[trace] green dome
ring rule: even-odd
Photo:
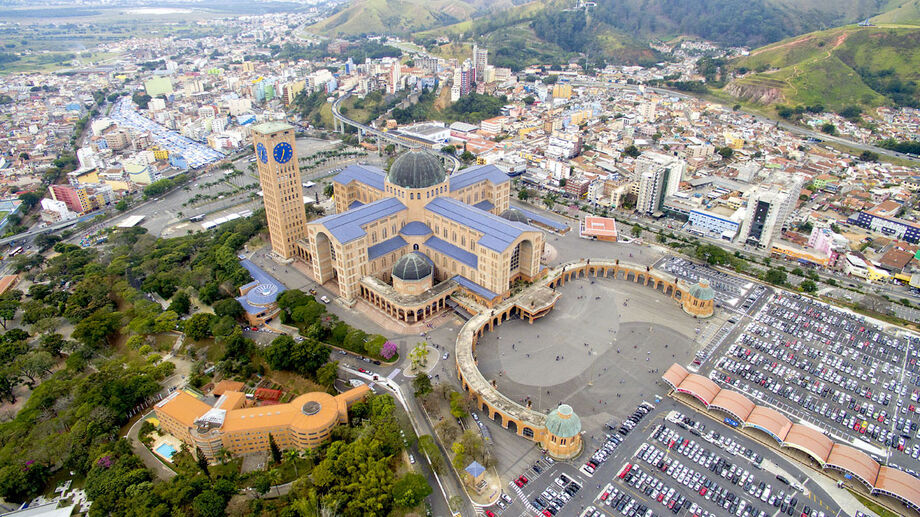
[[[410,252],[397,260],[392,269],[392,275],[395,277],[405,281],[414,281],[423,279],[431,275],[433,271],[432,261],[421,252]]]
[[[546,423],[547,430],[553,435],[559,438],[570,438],[578,435],[581,431],[581,424],[580,419],[569,405],[565,404],[561,404],[558,408],[553,411],[547,416]]]
[[[428,152],[420,150],[410,150],[397,158],[390,167],[387,179],[390,183],[405,188],[427,188],[443,182],[446,178],[446,173],[439,159],[434,155]]]
[[[701,279],[699,283],[690,287],[690,295],[693,297],[702,301],[706,301],[713,300],[714,296],[714,290],[710,286],[708,280]]]

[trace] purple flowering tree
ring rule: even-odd
[[[396,344],[390,341],[386,341],[383,345],[380,352],[380,356],[388,360],[394,356],[397,352],[398,348]]]

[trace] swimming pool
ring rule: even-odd
[[[170,461],[172,457],[177,451],[171,444],[164,443],[157,447],[156,447],[155,451],[160,455]]]

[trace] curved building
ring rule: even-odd
[[[707,279],[700,279],[699,283],[690,287],[689,292],[689,296],[683,299],[682,305],[685,312],[694,316],[704,318],[711,317],[714,313],[714,291]]]
[[[542,445],[551,456],[560,459],[565,459],[577,456],[581,451],[582,446],[581,433],[581,421],[568,404],[562,404],[547,415],[545,423],[546,432],[542,441]]]

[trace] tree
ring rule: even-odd
[[[635,237],[637,238],[641,236],[643,230],[641,226],[637,224],[634,224],[631,229],[631,234]]]
[[[725,146],[717,149],[717,153],[721,156],[723,160],[727,160],[733,157],[734,151],[731,147]]]
[[[432,488],[428,483],[426,478],[420,474],[410,472],[399,479],[393,484],[392,493],[394,504],[400,507],[409,508],[416,506],[429,495],[432,493]]]
[[[221,317],[228,316],[235,319],[241,317],[245,312],[241,304],[235,298],[227,298],[214,303],[212,307],[216,316]]]
[[[227,499],[214,490],[209,489],[203,491],[194,498],[192,502],[192,508],[196,517],[224,517],[226,514],[226,509]]]
[[[464,150],[459,156],[460,160],[464,162],[465,163],[470,163],[476,159],[476,157],[473,153],[468,150]]]
[[[525,105],[530,106],[534,104],[535,102],[535,98],[531,95],[527,95],[529,96],[526,96],[522,99],[525,104]]]
[[[813,280],[807,279],[800,282],[800,286],[804,292],[813,293],[817,291],[817,285]]]
[[[274,369],[279,370],[289,370],[292,364],[291,357],[292,351],[295,345],[294,339],[290,335],[284,334],[277,337],[263,350],[262,354],[269,366]]]
[[[157,333],[162,333],[174,330],[176,329],[178,321],[178,316],[175,312],[168,310],[158,314],[154,320],[154,331]]]
[[[877,162],[879,159],[879,155],[876,153],[871,151],[865,150],[859,155],[859,160],[865,162]]]
[[[327,198],[332,198],[334,194],[334,185],[330,183],[325,185],[323,189],[323,193],[326,197]]]
[[[72,333],[72,337],[83,344],[91,348],[99,348],[100,346],[109,344],[109,338],[116,333],[121,327],[121,313],[115,312],[105,309],[99,309],[86,318],[75,325]]]
[[[41,336],[40,343],[41,349],[47,352],[53,356],[59,357],[66,346],[67,342],[61,334],[56,333],[52,333]]]
[[[428,394],[432,392],[432,386],[430,378],[427,374],[421,373],[413,379],[413,383],[414,393],[417,398],[423,397]]]
[[[297,462],[302,456],[302,451],[298,449],[292,448],[283,451],[283,457],[284,461],[289,462],[294,466],[295,472],[295,477],[299,477],[298,466]]]
[[[209,468],[208,461],[204,453],[200,448],[196,446],[195,452],[197,464],[200,469],[206,476],[210,478]]]
[[[831,123],[825,123],[820,128],[822,132],[831,135],[833,135],[837,134],[837,129],[835,125]]]
[[[281,451],[277,445],[271,433],[269,433],[268,438],[271,455],[274,463],[276,464],[280,463],[282,458]]]
[[[630,157],[636,158],[642,154],[635,145],[629,145],[623,150],[623,154]]]
[[[333,387],[337,377],[339,362],[337,361],[331,361],[333,362],[328,362],[319,368],[316,373],[316,379],[318,383],[329,388]]]
[[[185,334],[194,341],[200,341],[211,336],[211,326],[216,317],[208,313],[196,313],[182,323],[182,327]]]
[[[313,339],[305,339],[297,343],[293,346],[291,361],[294,370],[303,375],[315,375],[319,368],[325,364],[329,358],[330,351],[329,347]]]
[[[779,269],[773,268],[767,271],[764,277],[765,281],[775,285],[785,285],[787,281],[787,276],[785,272]]]
[[[188,314],[191,307],[191,301],[189,295],[184,290],[180,290],[174,295],[168,308],[169,311],[172,311],[179,315],[183,315]]]
[[[210,332],[216,337],[223,337],[228,336],[237,329],[237,325],[234,319],[228,316],[220,318],[213,317]]]
[[[523,188],[519,191],[517,196],[519,200],[526,201],[533,196],[533,192],[526,188]]]
[[[29,379],[29,385],[35,385],[36,379],[50,372],[50,368],[54,365],[54,359],[48,352],[42,351],[32,351],[18,357],[15,363],[16,367],[21,374]]]
[[[20,304],[18,301],[10,299],[0,299],[0,325],[5,330],[7,329],[7,325],[9,321],[15,318],[16,313],[19,308]]]
[[[456,418],[465,418],[468,414],[468,405],[464,396],[458,392],[452,392],[450,396],[450,414]]]

